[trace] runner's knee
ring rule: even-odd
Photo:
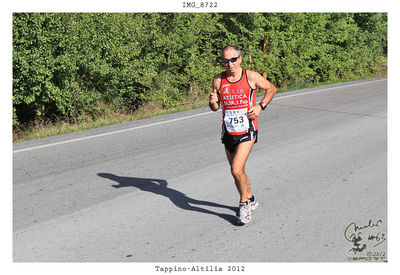
[[[244,172],[244,170],[242,166],[234,165],[232,165],[231,170],[232,175],[236,178],[241,178],[243,176]]]

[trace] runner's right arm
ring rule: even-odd
[[[220,73],[219,75],[215,76],[213,80],[213,90],[210,95],[209,98],[209,106],[212,111],[216,111],[219,109],[220,105],[219,98],[217,94],[221,81],[220,77]]]

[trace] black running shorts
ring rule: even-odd
[[[245,134],[239,135],[230,135],[226,130],[221,139],[223,144],[224,144],[226,149],[231,153],[233,153],[235,149],[238,145],[239,144],[243,142],[249,141],[255,138],[255,143],[257,143],[257,136],[258,132],[257,130],[255,131],[249,130],[249,132]]]

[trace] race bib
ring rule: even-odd
[[[245,109],[229,110],[225,110],[224,122],[228,131],[229,132],[233,132],[237,133],[247,131],[249,127],[249,121],[247,115],[248,111],[247,108],[243,108]]]

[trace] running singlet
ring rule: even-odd
[[[256,105],[256,89],[251,88],[247,79],[247,73],[245,69],[242,69],[242,77],[236,82],[229,82],[226,77],[226,72],[222,72],[222,79],[220,88],[217,93],[220,99],[222,110],[223,119],[222,130],[222,134],[226,131],[232,135],[239,135],[247,133],[250,130],[254,131],[258,130],[258,124],[257,119],[252,120],[247,118],[247,113],[252,107]]]

